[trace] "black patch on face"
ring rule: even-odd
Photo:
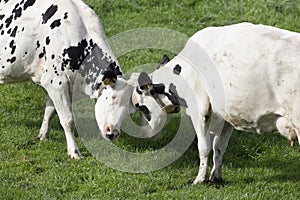
[[[173,69],[173,73],[177,75],[180,75],[182,67],[181,69],[181,67],[178,63]]]
[[[175,85],[171,83],[169,87],[169,93],[171,94],[165,93],[165,94],[169,99],[172,103],[173,105],[177,105],[185,107],[187,107],[187,103],[186,102],[183,98],[179,97],[177,90]]]
[[[58,7],[59,6],[55,5],[52,4],[47,10],[44,14],[42,14],[43,21],[42,24],[46,24],[51,17],[53,17],[53,15],[57,12],[58,8]]]
[[[142,106],[138,106],[138,109],[144,114],[145,118],[149,121],[151,120],[151,113],[147,107],[143,105]]]
[[[35,0],[27,0],[24,5],[24,8],[22,9],[26,10],[28,7],[33,6],[33,5],[35,2]]]
[[[165,85],[161,83],[162,84],[153,84],[153,88],[156,94],[164,94],[165,92]]]
[[[142,91],[138,89],[140,88],[137,86],[136,88],[136,92],[140,95],[142,95]]]
[[[62,20],[58,19],[54,21],[53,21],[51,25],[50,24],[51,29],[53,29],[60,26],[61,25],[61,21]]]

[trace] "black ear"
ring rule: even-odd
[[[164,55],[162,60],[160,64],[163,65],[167,64],[170,60],[168,56],[166,55]]]
[[[164,55],[161,61],[159,66],[156,68],[158,69],[166,64],[170,61],[169,57],[166,55]]]
[[[103,74],[102,83],[103,81],[104,85],[109,85],[113,86],[116,83],[117,79],[117,75],[115,71],[114,66],[115,66],[114,63],[111,63],[105,70],[102,74]]]
[[[152,85],[152,81],[149,76],[146,72],[141,72],[138,78],[138,83],[141,90],[149,90],[151,89],[153,84]]]

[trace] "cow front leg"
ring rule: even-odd
[[[46,106],[44,116],[40,130],[39,135],[37,137],[38,141],[39,140],[49,139],[50,137],[50,123],[53,116],[55,112],[55,108],[53,103],[50,97],[47,94]]]
[[[225,122],[222,132],[219,136],[215,136],[213,143],[213,167],[211,172],[210,181],[214,183],[221,183],[223,182],[222,175],[222,162],[223,156],[225,152],[228,145],[229,140],[233,130],[233,128],[229,123]]]
[[[50,80],[46,78],[44,78],[42,83],[44,87],[47,91],[49,96],[52,101],[59,118],[61,124],[64,130],[67,144],[68,155],[72,158],[76,159],[80,159],[81,155],[77,145],[74,136],[73,132],[74,134],[75,125],[74,118],[71,106],[71,99],[69,90],[69,86],[68,79],[65,77],[55,77],[54,79]]]
[[[199,126],[196,130],[197,134],[198,146],[200,160],[200,164],[198,174],[196,178],[193,183],[193,185],[197,184],[199,182],[205,183],[208,182],[208,162],[209,154],[212,148],[212,143],[214,135],[211,134],[207,132],[207,126],[205,123],[205,117],[201,117],[204,118],[200,120]]]

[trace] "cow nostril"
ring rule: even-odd
[[[111,132],[111,131],[110,127],[107,127],[106,130],[106,132]]]
[[[107,134],[107,136],[110,140],[114,139],[114,134]]]

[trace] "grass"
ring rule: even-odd
[[[300,167],[299,146],[291,148],[288,141],[277,134],[257,135],[234,131],[224,158],[223,174],[225,181],[224,186],[199,184],[191,187],[191,183],[197,174],[198,168],[198,154],[195,141],[184,155],[170,166],[158,171],[142,174],[134,174],[117,171],[106,166],[92,157],[79,138],[77,140],[79,147],[85,158],[79,161],[69,159],[66,154],[66,144],[63,131],[56,116],[53,121],[50,141],[37,142],[35,138],[38,133],[43,115],[45,100],[45,93],[43,89],[27,81],[26,83],[0,86],[0,199],[7,199],[223,199],[299,199]],[[106,34],[110,37],[127,30],[144,27],[160,27],[172,29],[190,36],[197,31],[207,26],[224,25],[245,21],[265,24],[300,32],[300,1],[296,0],[259,0],[255,1],[245,0],[217,0],[213,1],[195,0],[142,0],[138,1],[128,0],[103,1],[93,0],[85,0],[102,19]],[[129,71],[136,66],[146,63],[160,61],[163,52],[159,50],[141,50],[124,55],[118,58],[123,70]],[[145,143],[124,135],[115,143],[121,148],[132,150],[136,148],[149,151],[147,144],[157,148],[173,135],[167,135],[159,140]],[[165,131],[170,133],[176,126],[176,121],[172,120]]]

